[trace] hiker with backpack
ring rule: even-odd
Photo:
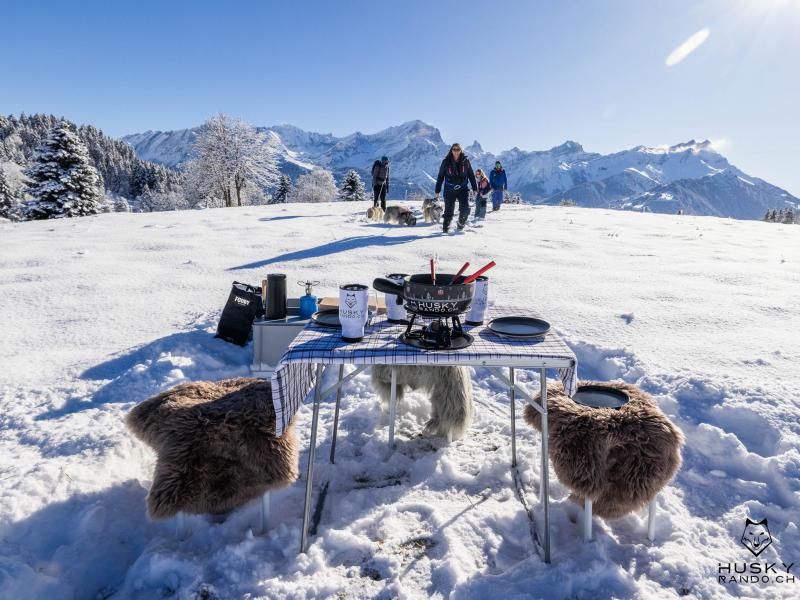
[[[477,182],[470,162],[462,150],[460,144],[456,143],[451,146],[447,155],[441,163],[435,186],[435,194],[437,202],[441,191],[444,190],[444,202],[445,208],[443,216],[443,232],[447,233],[454,214],[456,201],[459,206],[459,216],[457,224],[458,229],[462,230],[466,224],[470,212],[467,183],[471,186],[473,192],[477,192]]]
[[[477,169],[475,172],[478,188],[476,193],[475,204],[475,217],[481,219],[485,218],[488,198],[491,192],[491,185],[489,180],[485,175],[482,169]]]
[[[493,207],[493,211],[498,211],[503,202],[504,191],[507,190],[507,178],[506,173],[501,164],[500,161],[497,161],[494,168],[491,172],[489,177],[491,189],[492,190],[491,195]]]
[[[372,183],[374,195],[374,207],[380,206],[384,212],[386,209],[386,195],[389,189],[389,160],[387,156],[383,156],[380,160],[375,161],[372,168]]]

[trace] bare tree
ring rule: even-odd
[[[315,169],[310,172],[299,177],[297,183],[294,193],[294,200],[297,202],[329,202],[334,200],[337,195],[336,183],[332,175],[329,171],[322,169]]]
[[[280,175],[277,166],[277,138],[271,133],[267,135],[259,132],[251,125],[239,119],[220,113],[207,121],[198,135],[193,148],[194,158],[187,165],[187,186],[196,195],[220,200],[223,206],[243,205],[243,191],[251,186],[255,192],[276,184]]]
[[[181,189],[177,189],[166,191],[153,191],[146,187],[137,200],[141,211],[148,212],[179,210],[191,208],[195,208],[197,205],[191,205],[187,200],[188,196]]]

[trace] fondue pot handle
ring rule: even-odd
[[[393,294],[399,297],[403,297],[404,286],[386,278],[376,278],[373,282],[373,286],[377,291],[389,294]]]

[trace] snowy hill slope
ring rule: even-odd
[[[510,189],[520,192],[527,201],[555,204],[568,199],[581,206],[623,208],[646,205],[654,212],[673,212],[676,205],[689,214],[724,216],[750,219],[761,218],[769,208],[781,208],[798,200],[783,190],[744,173],[732,165],[706,141],[690,141],[669,147],[652,148],[641,146],[608,155],[586,152],[580,144],[571,140],[545,151],[526,151],[514,148],[497,155],[484,151],[477,140],[465,148],[475,167],[491,168],[496,160],[500,160],[508,172]],[[408,191],[430,195],[440,162],[449,147],[436,127],[417,120],[370,134],[355,133],[341,138],[328,134],[310,133],[289,124],[260,129],[275,133],[281,140],[282,169],[293,176],[315,166],[330,169],[339,180],[351,168],[358,170],[369,184],[369,171],[373,161],[383,155],[391,156],[395,183],[391,193],[401,199]],[[175,167],[187,159],[196,129],[128,135],[122,139],[132,145],[141,157]],[[644,193],[678,182],[697,182],[722,171],[754,183],[754,190],[725,185],[722,180],[708,179],[701,186],[677,185],[670,190],[674,203],[651,202]]]
[[[761,558],[790,563],[800,556],[800,405],[800,243],[796,226],[563,207],[509,206],[487,219],[486,226],[453,238],[432,235],[433,227],[400,228],[365,223],[359,206],[339,203],[142,214],[111,214],[88,218],[0,225],[0,310],[3,320],[0,366],[0,598],[277,598],[659,598],[798,597],[798,584],[720,584],[715,576],[718,562],[753,560],[740,541],[746,517],[767,518],[774,541]],[[258,529],[258,507],[252,503],[222,520],[193,516],[187,540],[175,539],[174,522],[150,523],[143,510],[153,466],[152,452],[126,434],[122,418],[136,402],[183,381],[246,375],[251,352],[212,338],[232,280],[257,282],[269,272],[286,272],[289,280],[320,279],[320,294],[333,293],[342,281],[365,281],[390,271],[419,271],[434,250],[443,266],[496,259],[490,301],[532,308],[552,322],[577,352],[580,377],[638,381],[688,436],[682,471],[660,497],[656,543],[647,544],[643,513],[612,522],[595,520],[595,542],[582,544],[579,511],[552,474],[553,565],[544,565],[534,552],[526,513],[515,492],[510,471],[509,404],[500,381],[479,368],[472,372],[477,416],[468,436],[447,446],[439,439],[418,438],[428,413],[423,396],[411,393],[400,411],[397,449],[387,448],[387,427],[365,373],[355,378],[344,390],[336,466],[327,464],[333,408],[332,398],[322,404],[316,482],[331,481],[324,512],[307,556],[296,556],[302,506],[303,480],[273,496],[273,528],[263,536]],[[537,517],[538,437],[519,419],[520,476]],[[305,462],[311,410],[305,405],[296,420]],[[522,372],[521,384],[535,390],[535,374]]]

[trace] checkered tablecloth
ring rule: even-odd
[[[355,343],[342,342],[340,330],[322,327],[310,323],[292,342],[273,374],[271,380],[274,406],[276,413],[276,434],[280,436],[315,384],[315,364],[349,364],[360,365],[383,364],[456,364],[474,365],[483,361],[491,361],[494,366],[506,359],[511,363],[526,361],[534,362],[550,359],[567,359],[572,361],[571,367],[559,368],[559,374],[566,390],[571,396],[577,388],[577,361],[573,352],[560,337],[552,332],[538,340],[518,341],[497,336],[485,326],[472,327],[464,325],[464,329],[474,337],[474,343],[466,348],[452,351],[424,350],[412,347],[400,341],[399,337],[405,330],[405,326],[388,323],[384,314],[373,319],[362,341]],[[510,308],[501,309],[489,307],[485,323],[496,317],[526,314],[525,310]]]

